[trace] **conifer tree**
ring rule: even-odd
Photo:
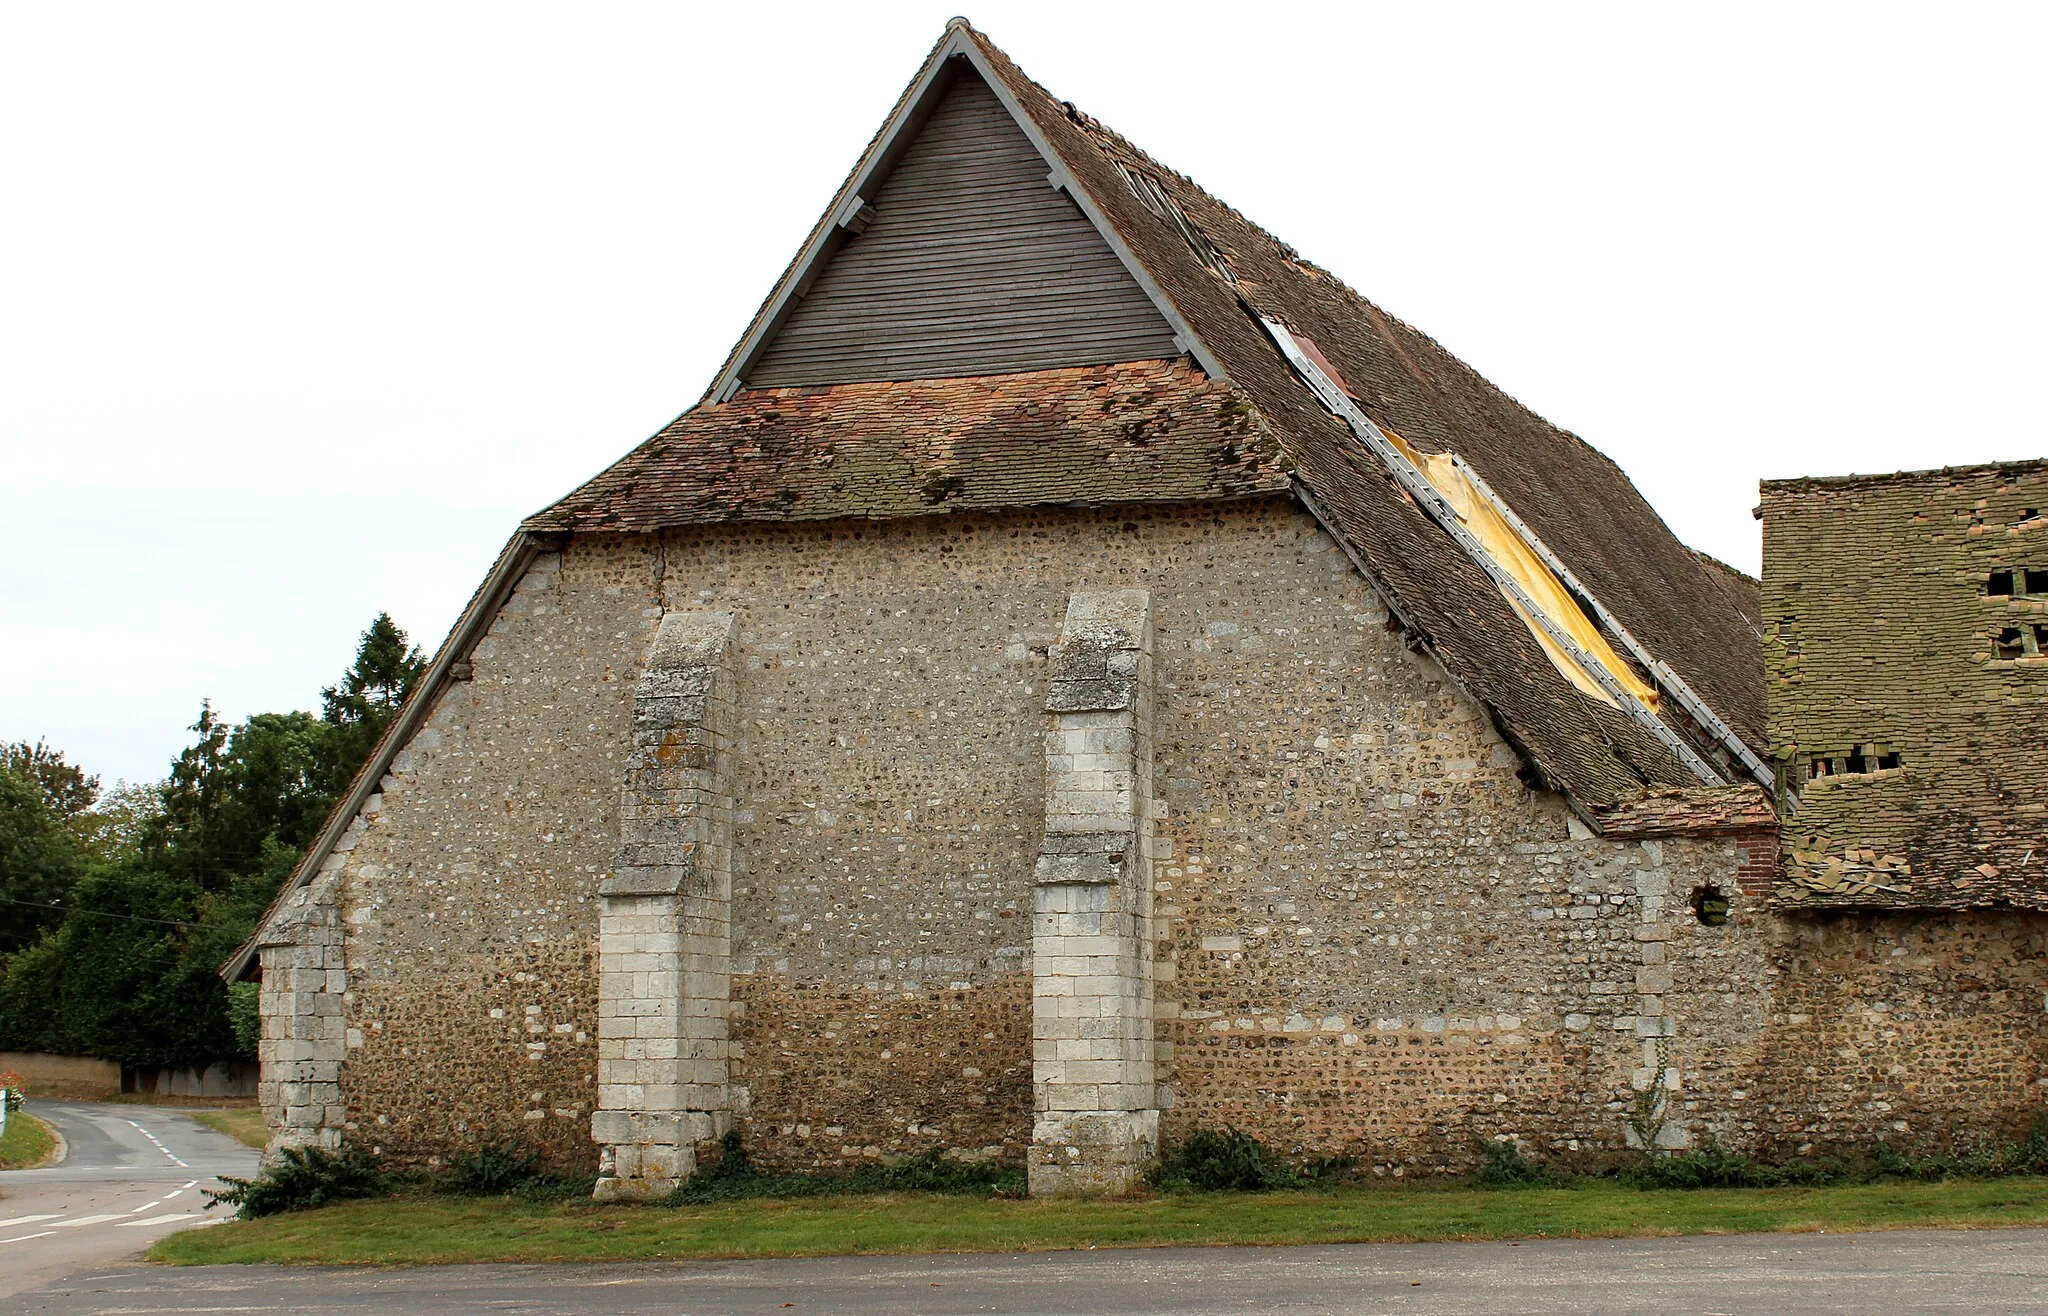
[[[331,741],[329,789],[338,797],[365,760],[426,668],[426,658],[387,614],[380,612],[362,635],[353,665],[337,685],[323,689],[324,719],[336,732]]]

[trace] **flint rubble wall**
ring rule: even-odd
[[[634,689],[663,609],[731,611],[737,619],[732,848],[732,1103],[753,1155],[768,1166],[829,1167],[938,1147],[1023,1161],[1032,1129],[1032,881],[1043,833],[1046,656],[1076,590],[1148,589],[1154,612],[1154,957],[1164,1141],[1231,1124],[1301,1152],[1350,1155],[1388,1174],[1470,1163],[1476,1138],[1502,1134],[1548,1149],[1612,1149],[1646,1088],[1661,1091],[1668,1141],[1793,1142],[1880,1127],[1912,1086],[1909,1120],[2017,1118],[2040,1073],[2041,931],[1991,919],[1816,925],[1786,923],[1743,892],[1736,840],[1593,840],[1555,797],[1525,788],[1513,753],[1428,659],[1410,651],[1338,547],[1289,501],[707,528],[650,536],[584,536],[537,563],[385,781],[333,864],[346,947],[344,1136],[407,1161],[468,1146],[519,1141],[565,1169],[595,1166],[598,881],[614,864]],[[1691,915],[1690,893],[1711,883],[1735,900],[1731,924],[1707,928]],[[1940,1039],[1967,1017],[1968,1042]]]

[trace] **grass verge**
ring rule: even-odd
[[[5,1136],[0,1138],[0,1171],[33,1168],[48,1160],[56,1152],[56,1140],[51,1131],[38,1120],[22,1111],[17,1110],[9,1114]]]
[[[158,1242],[149,1256],[170,1263],[410,1264],[519,1261],[583,1261],[1039,1250],[1187,1245],[1395,1242],[2048,1224],[2048,1177],[1876,1185],[1854,1187],[1648,1191],[1610,1183],[1555,1189],[1491,1190],[1466,1187],[1360,1187],[1311,1192],[1175,1195],[1085,1204],[904,1193],[800,1199],[759,1199],[667,1209],[409,1194],[175,1233]]]
[[[186,1111],[195,1122],[231,1137],[246,1146],[260,1150],[266,1146],[267,1134],[265,1115],[261,1107]]]

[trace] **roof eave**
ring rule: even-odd
[[[454,666],[470,652],[534,559],[555,547],[561,536],[520,529],[504,547],[486,578],[341,799],[337,802],[314,840],[263,913],[251,935],[217,971],[229,983],[249,977],[266,928],[286,898],[318,872],[381,783],[397,753],[412,739],[453,677]]]

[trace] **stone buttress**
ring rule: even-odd
[[[258,945],[261,969],[259,1003],[261,1076],[258,1099],[267,1116],[266,1157],[292,1146],[340,1147],[346,1116],[339,1083],[347,1047],[345,933],[338,900],[344,857],[333,855],[313,881],[291,893],[265,925]],[[352,847],[363,825],[355,823],[345,840]]]
[[[600,882],[599,946],[598,1103],[591,1130],[601,1149],[596,1197],[607,1200],[662,1197],[694,1171],[697,1145],[719,1137],[730,1128],[731,816],[734,620],[730,613],[670,613],[660,623],[652,653],[634,694],[633,743],[624,773],[619,846],[614,871]]]
[[[1030,1192],[1039,1196],[1105,1194],[1130,1190],[1158,1150],[1159,1120],[1155,1062],[1151,919],[1152,629],[1149,593],[1139,589],[1074,594],[1051,659],[1051,688],[1047,699],[1045,836],[1034,878],[1034,1125],[1029,1165]]]

